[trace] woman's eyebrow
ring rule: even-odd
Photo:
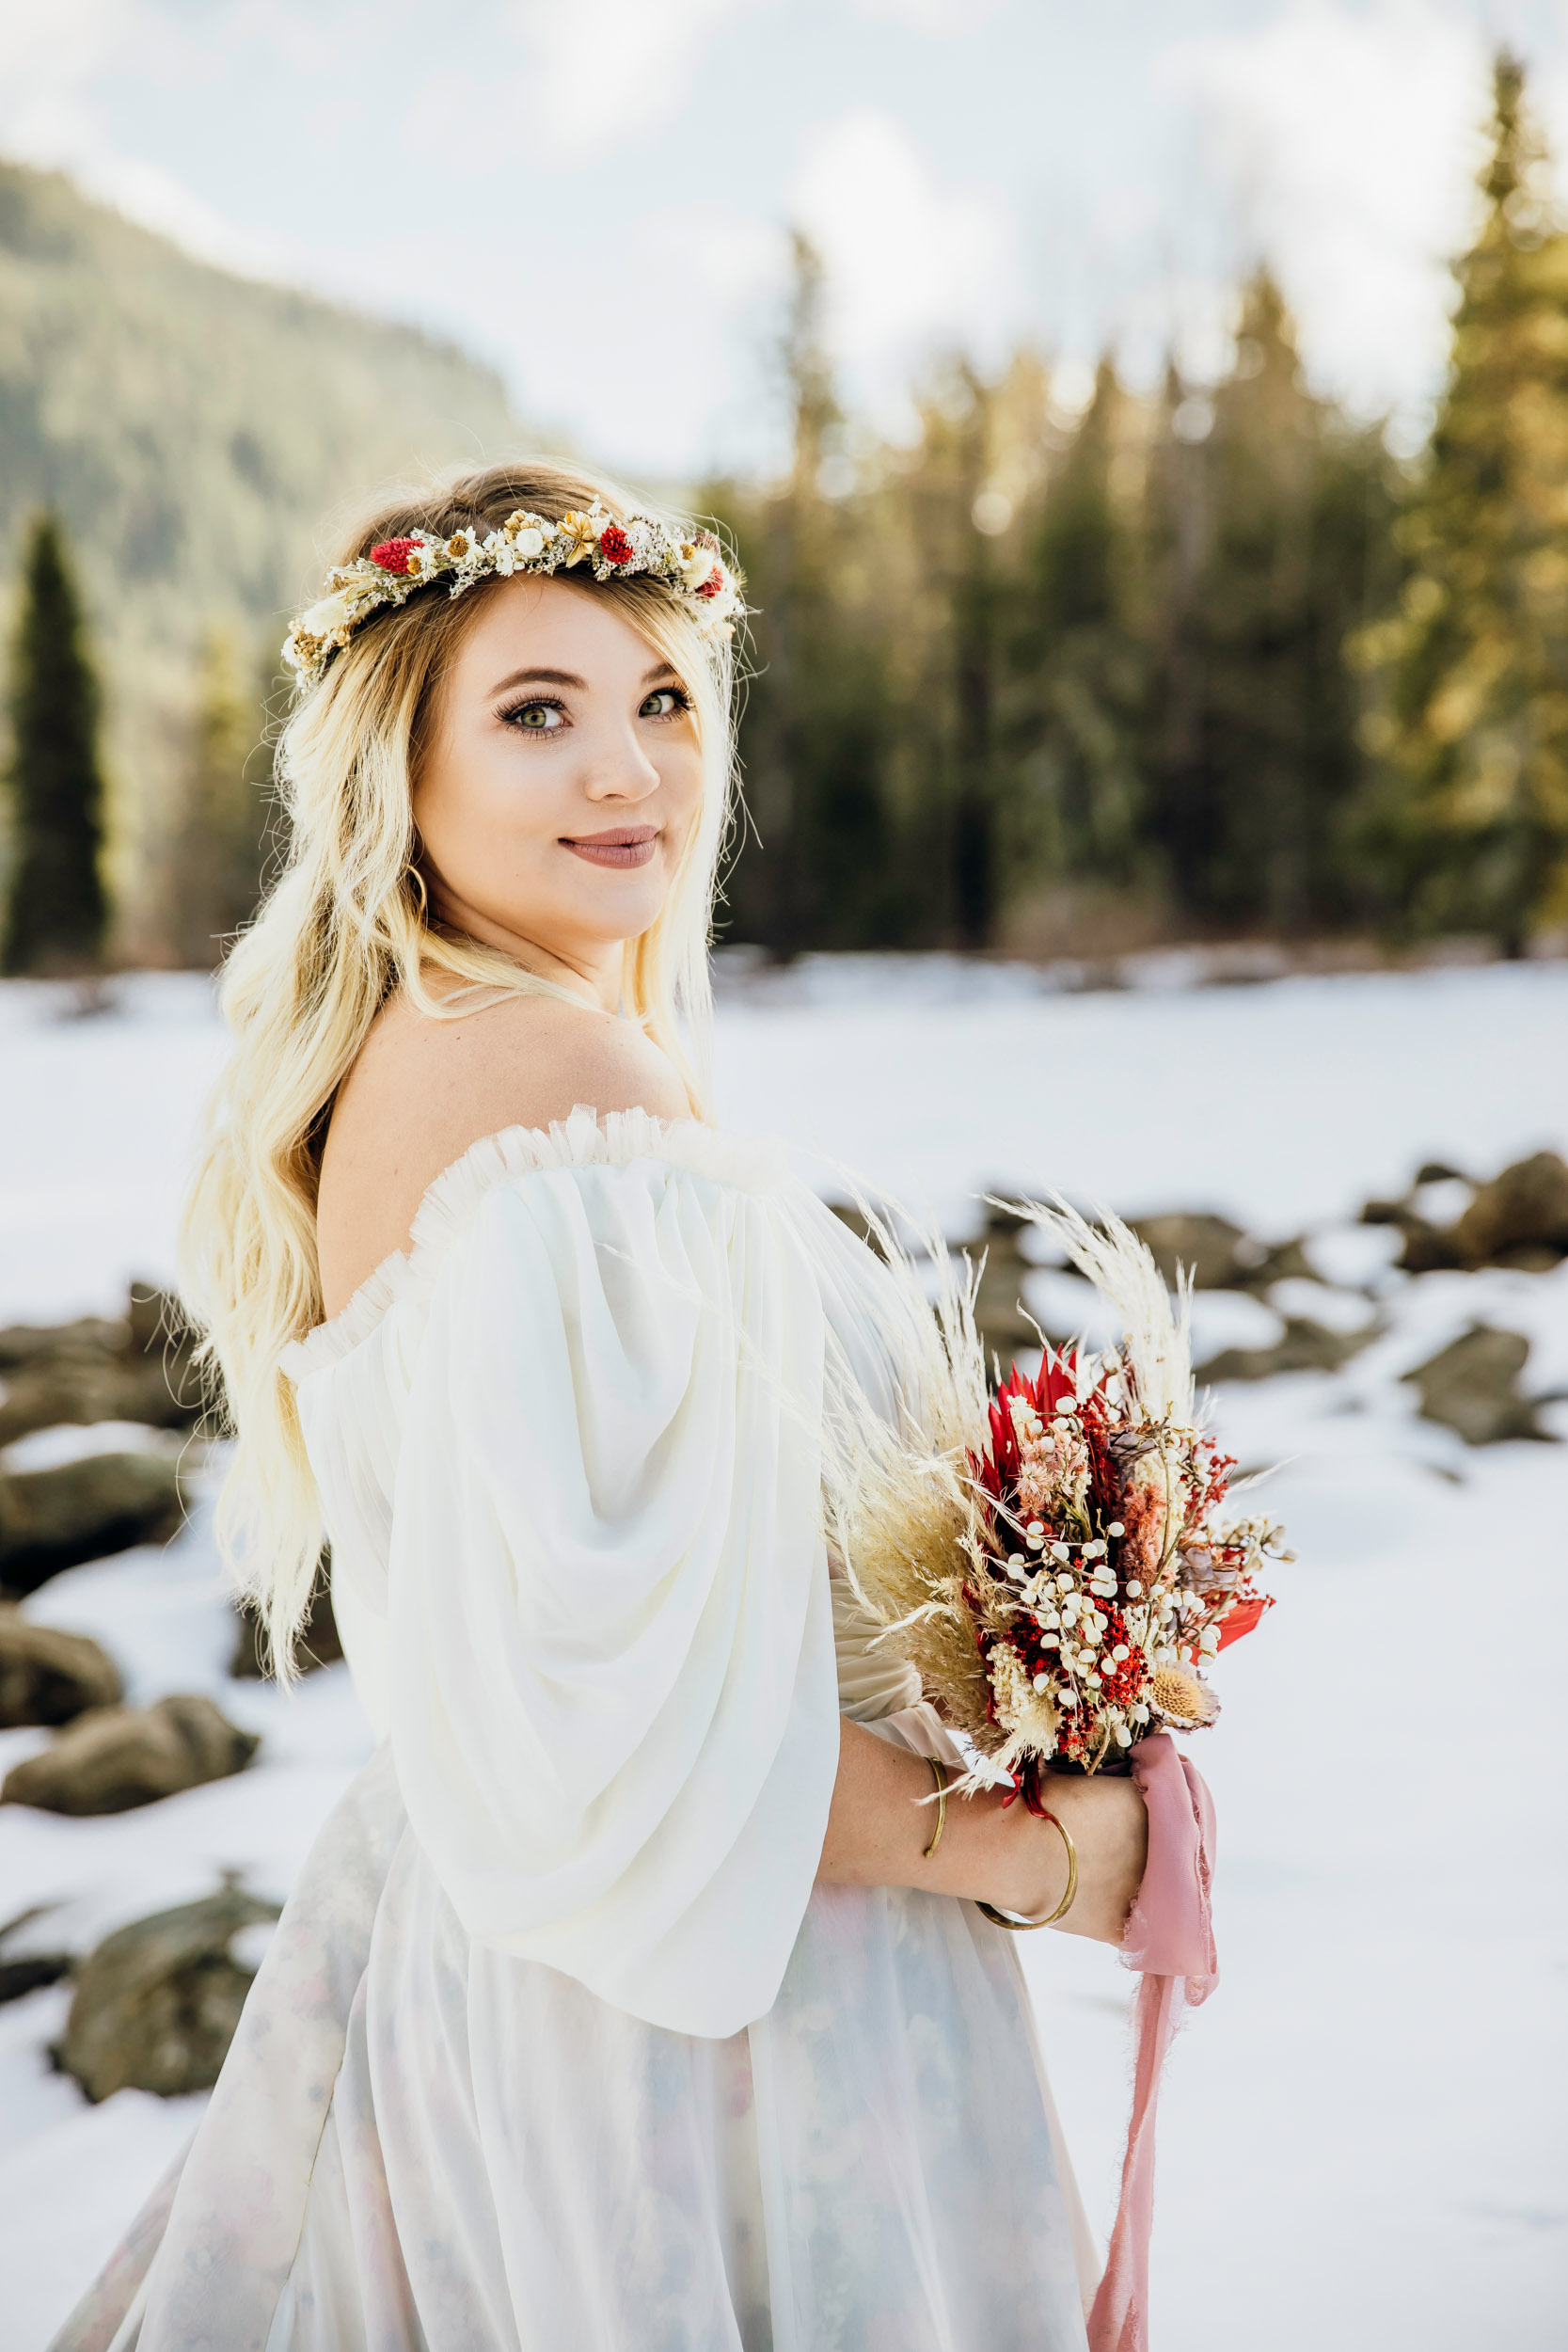
[[[551,668],[537,667],[524,669],[512,674],[499,682],[492,691],[498,694],[511,688],[527,683],[545,683],[558,685],[581,691],[586,690],[586,681],[578,675]]]
[[[579,691],[587,691],[586,682],[579,675],[546,667],[532,667],[515,672],[497,683],[491,692],[498,694],[523,684],[543,683],[557,685]],[[660,661],[645,674],[642,684],[646,687],[662,678],[678,676],[674,667],[667,661]]]

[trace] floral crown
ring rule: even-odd
[[[636,513],[615,518],[596,500],[586,513],[567,512],[559,522],[518,509],[484,537],[466,527],[446,537],[420,531],[381,541],[367,555],[328,572],[322,596],[293,622],[281,654],[305,687],[313,686],[360,626],[381,608],[402,606],[419,588],[444,580],[452,597],[486,577],[547,576],[587,562],[596,580],[643,574],[656,578],[691,609],[704,636],[728,638],[744,612],[742,574],[726,564],[719,539],[707,530],[682,538],[658,518]]]

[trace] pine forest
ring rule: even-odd
[[[1450,361],[1428,446],[1410,458],[1308,387],[1281,288],[1265,263],[1237,291],[1233,352],[1222,379],[1130,389],[1107,355],[1086,406],[1068,408],[1049,358],[1025,349],[991,377],[957,357],[922,385],[914,445],[885,443],[839,404],[824,337],[821,265],[803,239],[780,359],[794,421],[791,461],[782,480],[711,482],[688,494],[735,537],[755,609],[741,738],[745,803],[730,862],[720,939],[786,958],[809,949],[949,947],[1036,957],[1105,957],[1179,938],[1408,944],[1462,935],[1516,955],[1568,930],[1568,244],[1518,66],[1501,56],[1474,245],[1457,261]],[[88,595],[71,655],[40,652],[38,597],[70,596],[71,548],[103,547],[70,467],[37,467],[55,517],[17,575],[10,700],[7,956],[16,969],[96,958],[104,913],[80,877],[86,838],[112,898],[105,953],[189,965],[211,961],[254,903],[267,858],[267,706],[277,710],[276,617],[309,581],[309,533],[322,508],[376,477],[349,464],[357,417],[378,461],[399,439],[427,461],[528,444],[483,372],[401,329],[379,329],[268,292],[314,340],[312,365],[329,373],[353,338],[397,337],[420,354],[425,401],[454,440],[339,398],[331,437],[266,494],[230,484],[253,517],[245,594],[229,593],[172,524],[149,563],[163,614],[184,594],[190,612],[135,729],[106,716],[108,818],[97,813],[91,629],[103,633],[103,692],[136,675],[124,623]],[[27,930],[40,824],[80,835],[48,852],[79,877],[54,943]],[[51,692],[79,695],[73,749],[38,749],[39,705]],[[271,463],[244,420],[230,420],[228,465]],[[229,510],[207,500],[207,542]]]

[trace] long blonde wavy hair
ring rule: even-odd
[[[319,1503],[282,1352],[323,1319],[315,1224],[320,1159],[333,1103],[384,1003],[399,988],[426,1015],[444,1018],[513,993],[566,994],[496,950],[429,926],[412,807],[414,780],[440,684],[459,642],[497,583],[483,581],[452,599],[436,589],[373,616],[295,704],[279,736],[274,774],[287,827],[285,857],[258,914],[225,962],[220,1002],[235,1045],[205,1112],[181,1232],[181,1290],[236,1445],[218,1507],[218,1539],[242,1595],[260,1613],[277,1672],[286,1677],[310,1599],[324,1535]],[[719,860],[730,820],[734,763],[732,657],[727,643],[709,640],[657,581],[639,577],[581,584],[609,599],[680,676],[692,697],[705,770],[702,807],[660,915],[626,951],[623,1008],[677,1064],[695,1117],[706,1116],[709,937]],[[441,480],[431,491],[394,497],[352,534],[339,563],[404,532],[489,532],[519,506],[553,520],[597,499],[624,517],[629,501],[608,482],[533,461]]]

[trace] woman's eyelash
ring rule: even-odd
[[[529,694],[502,707],[497,715],[503,725],[517,721],[526,712],[537,709],[550,709],[565,714],[565,706],[559,697],[546,694]],[[692,696],[685,687],[674,682],[653,690],[643,697],[643,704],[668,694],[673,707],[669,711],[653,714],[664,719],[692,712],[694,706]],[[558,731],[540,729],[525,731],[552,732]]]
[[[535,709],[552,709],[563,713],[565,706],[558,697],[541,694],[529,694],[501,708],[498,715],[502,723],[506,723],[517,719],[525,712]]]

